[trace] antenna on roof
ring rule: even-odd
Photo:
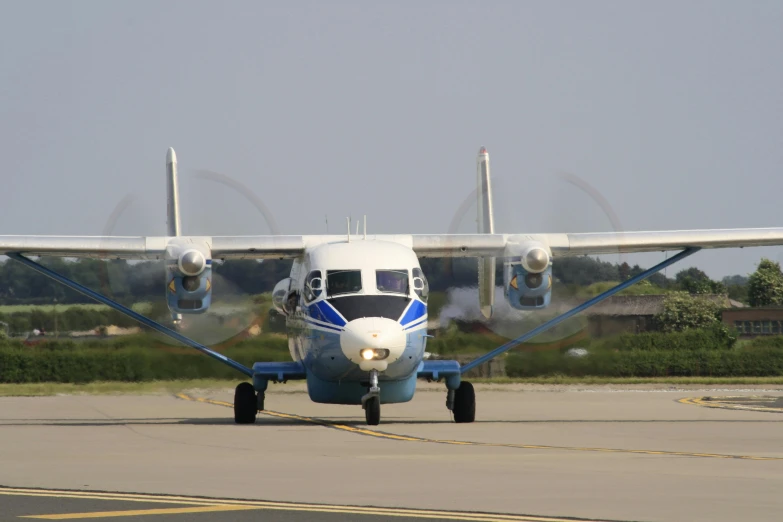
[[[351,221],[350,217],[346,217],[347,223],[347,242],[351,243],[350,242],[350,229]]]
[[[329,230],[328,219],[328,215],[325,215],[326,232],[328,235]]]
[[[356,231],[355,233],[358,237],[359,233],[359,230],[360,222],[357,220],[356,227]]]
[[[363,222],[364,220],[363,226],[364,240],[368,239],[367,238],[367,222],[366,215],[363,216]]]

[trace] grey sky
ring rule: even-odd
[[[475,153],[485,144],[491,154],[498,225],[503,232],[598,231],[612,226],[595,202],[558,179],[557,172],[574,173],[610,202],[625,230],[783,226],[783,4],[779,2],[359,2],[1,2],[0,31],[0,234],[101,234],[118,202],[130,192],[140,195],[118,219],[115,234],[161,234],[165,233],[164,166],[166,147],[176,147],[182,178],[184,232],[194,234],[249,234],[270,232],[260,215],[239,193],[187,175],[198,167],[218,171],[247,186],[267,204],[284,233],[321,233],[328,213],[332,232],[344,230],[343,216],[367,214],[370,232],[448,232],[455,210],[475,186]],[[750,272],[761,255],[783,261],[783,248],[700,252],[680,268],[696,264],[713,276]],[[629,256],[627,261],[648,264],[663,255]],[[457,230],[472,231],[473,207]]]

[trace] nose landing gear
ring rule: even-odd
[[[361,400],[363,409],[365,410],[366,422],[369,425],[378,425],[380,422],[381,413],[380,408],[380,390],[378,382],[378,370],[370,370],[370,387],[368,393],[363,396]]]

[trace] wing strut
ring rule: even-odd
[[[521,336],[506,343],[492,351],[460,367],[460,375],[476,367],[548,330],[560,323],[634,284],[648,278],[663,269],[676,262],[697,252],[700,248],[687,248],[670,258],[599,295],[572,309],[546,322]]]
[[[225,364],[250,377],[254,375],[253,370],[207,347],[120,304],[80,284],[65,277],[18,253],[8,253],[7,256],[51,278],[76,291],[110,307],[128,316],[144,325],[199,351]]]

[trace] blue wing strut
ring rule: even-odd
[[[253,370],[199,343],[128,308],[88,288],[65,277],[18,253],[8,253],[7,256],[26,265],[34,270],[47,276],[80,293],[106,305],[159,332],[201,352],[225,364],[250,377],[254,375]]]
[[[7,256],[61,283],[70,288],[112,308],[151,328],[207,355],[254,379],[256,387],[265,389],[267,380],[281,381],[305,378],[304,366],[297,362],[285,363],[255,363],[253,370],[233,360],[106,297],[57,273],[18,253],[8,253]],[[589,308],[611,296],[649,277],[676,262],[697,252],[700,248],[687,248],[674,256],[630,279],[543,324],[463,366],[455,361],[423,361],[417,371],[417,376],[434,380],[445,378],[447,386],[451,391],[459,387],[461,375],[474,368],[550,329],[569,318]]]
[[[418,376],[434,380],[445,377],[448,389],[456,389],[460,382],[459,376],[480,365],[548,330],[577,314],[595,305],[609,297],[639,282],[648,278],[668,266],[697,252],[700,248],[687,248],[670,258],[574,308],[546,322],[521,336],[509,341],[501,346],[463,366],[455,361],[423,361],[418,370]]]

